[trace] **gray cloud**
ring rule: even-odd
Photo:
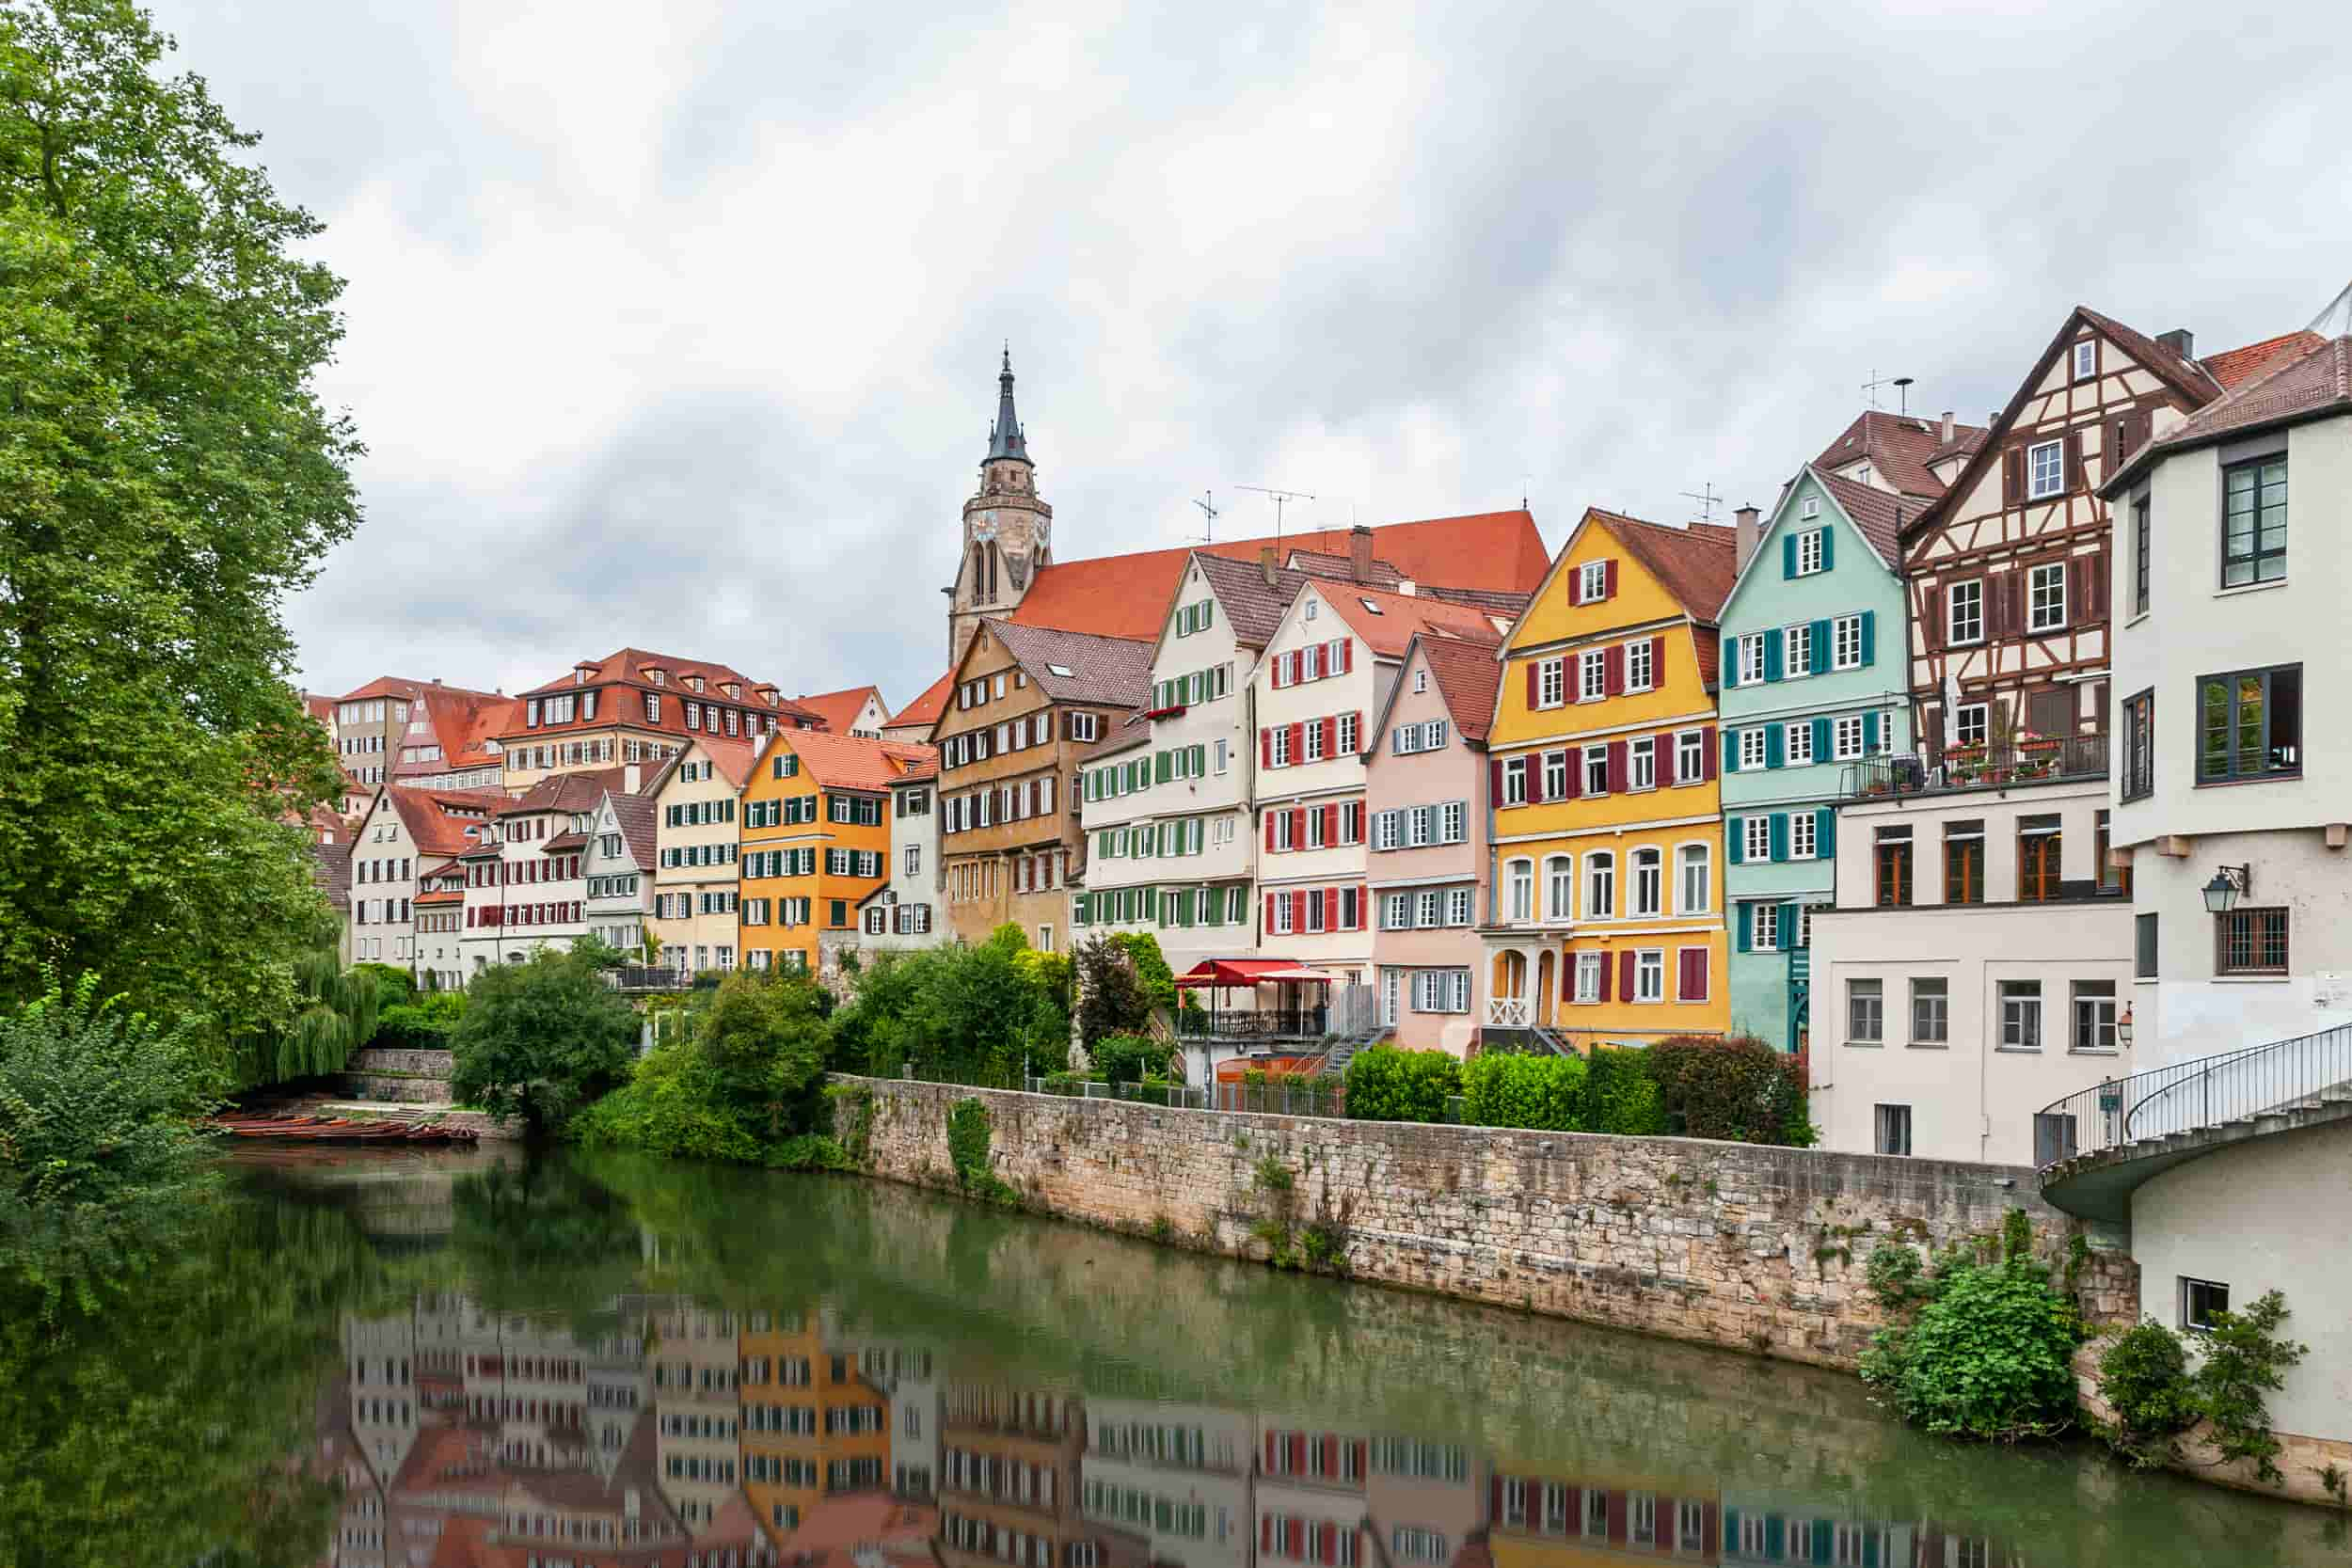
[[[1184,542],[1200,525],[1187,499],[1214,486],[1228,537],[1270,531],[1271,513],[1237,484],[1287,483],[1325,498],[1301,523],[1439,515],[1531,500],[1552,544],[1588,501],[1678,521],[1699,485],[1761,500],[1852,416],[1870,372],[1916,376],[1914,408],[1981,418],[2077,300],[2215,349],[2299,325],[2352,275],[2352,160],[2329,116],[2348,63],[2329,7],[2125,6],[1026,7],[955,15],[924,6],[525,5],[161,0],[158,16],[262,150],[281,189],[329,222],[316,251],[348,277],[349,342],[323,387],[361,423],[369,523],[290,610],[310,683],[340,690],[387,670],[516,689],[627,642],[724,660],[798,691],[874,680],[901,702],[937,673],[959,515],[993,405],[995,347],[1012,339],[1025,414],[1065,557]]]

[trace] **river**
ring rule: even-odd
[[[1885,1418],[1856,1381],[1809,1369],[1191,1255],[863,1180],[504,1149],[465,1153],[292,1150],[233,1157],[223,1194],[142,1283],[136,1307],[81,1323],[31,1355],[13,1329],[0,1563],[328,1562],[350,1568],[739,1568],[768,1561],[823,1568],[1562,1568],[1634,1562],[1852,1564],[1879,1568],[2352,1564],[2343,1516],[2121,1468],[2087,1444],[1996,1450],[1931,1440]]]

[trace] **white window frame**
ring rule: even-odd
[[[2065,561],[2036,565],[2029,569],[2027,586],[2027,631],[2044,633],[2063,630],[2067,623],[2068,606],[2068,569]],[[2048,608],[2052,612],[2045,614],[2043,587],[2055,576],[2055,591],[2050,596]]]
[[[1643,791],[1656,788],[1658,784],[1656,750],[1657,742],[1655,736],[1644,736],[1628,741],[1628,791]]]
[[[1439,824],[1438,842],[1445,844],[1458,844],[1466,841],[1467,815],[1467,802],[1459,800],[1441,802],[1439,809]]]
[[[1503,799],[1501,803],[1507,806],[1524,804],[1527,798],[1527,774],[1530,768],[1540,766],[1539,759],[1533,752],[1505,760],[1503,768]]]
[[[1812,625],[1808,622],[1802,622],[1782,628],[1784,679],[1798,678],[1811,673]],[[1800,646],[1804,652],[1800,657]]]
[[[1954,712],[1956,745],[1988,744],[1990,736],[1990,703],[1979,702],[1957,705]]]
[[[1567,661],[1564,657],[1538,661],[1537,705],[1540,709],[1565,705]]]
[[[1812,740],[1813,729],[1810,720],[1797,720],[1784,724],[1784,765],[1788,767],[1806,766],[1814,762]]]
[[[1449,927],[1468,927],[1473,923],[1474,915],[1473,890],[1468,886],[1459,886],[1448,890],[1447,897],[1446,923]]]
[[[1647,948],[1636,950],[1635,994],[1631,1000],[1640,1003],[1661,1003],[1665,1000],[1664,988],[1665,968],[1663,949]]]
[[[1581,604],[1596,603],[1606,596],[1606,560],[1582,562],[1578,568],[1580,578],[1578,598]]]
[[[1579,703],[1597,702],[1606,698],[1606,679],[1605,654],[1603,650],[1594,649],[1582,652],[1579,657]]]
[[[1697,730],[1683,730],[1676,734],[1676,761],[1674,781],[1676,784],[1703,781],[1706,768],[1705,732]]]
[[[1573,954],[1574,978],[1573,1001],[1581,1004],[1597,1004],[1599,1000],[1600,976],[1607,955],[1600,952],[1585,951]]]
[[[1705,913],[1710,911],[1712,888],[1711,857],[1708,845],[1700,844],[1677,845],[1676,860],[1676,890],[1678,914]],[[1700,898],[1694,902],[1690,897],[1692,878],[1694,870],[1699,881]]]
[[[1764,634],[1746,634],[1735,639],[1735,685],[1761,685],[1765,679]]]
[[[2078,381],[2096,378],[2097,372],[2097,343],[2095,339],[2083,339],[2072,345],[2072,379]]]
[[[1767,768],[1769,760],[1768,726],[1756,725],[1738,731],[1738,751],[1740,772]]]
[[[2026,500],[2037,501],[2063,495],[2065,488],[2064,443],[2061,438],[2034,443],[2027,448],[2026,465]],[[2046,476],[2042,466],[2045,453],[2050,461]]]
[[[1840,671],[1860,668],[1862,660],[1862,617],[1857,613],[1836,617],[1832,623],[1833,643],[1832,671]]]
[[[1596,850],[1585,854],[1582,881],[1584,904],[1583,917],[1588,920],[1608,920],[1616,918],[1617,900],[1616,895],[1615,855],[1610,850]]]
[[[1655,917],[1664,914],[1666,862],[1663,850],[1656,847],[1642,847],[1629,851],[1629,860],[1628,913],[1633,918]]]
[[[1578,758],[1577,765],[1581,771],[1581,794],[1589,799],[1609,795],[1607,747],[1603,744],[1572,750],[1569,754]]]
[[[1556,922],[1568,922],[1574,919],[1575,866],[1573,857],[1564,853],[1547,857],[1544,865],[1544,887],[1548,918]]]
[[[1788,855],[1790,860],[1809,860],[1818,858],[1818,819],[1812,811],[1801,810],[1789,813]]]
[[[1289,751],[1289,725],[1276,725],[1270,731],[1271,738],[1269,746],[1269,767],[1278,768],[1292,766]]]
[[[1645,692],[1655,689],[1655,671],[1653,661],[1653,641],[1648,639],[1638,639],[1625,645],[1625,689],[1629,692]],[[1637,656],[1639,663],[1639,678],[1635,675]]]
[[[1507,919],[1514,923],[1526,924],[1534,920],[1535,891],[1534,860],[1526,858],[1518,858],[1506,863]]]
[[[1764,813],[1741,817],[1742,849],[1742,860],[1751,863],[1768,862],[1770,858],[1770,816]]]
[[[1835,717],[1832,721],[1833,760],[1843,761],[1861,758],[1865,753],[1865,721],[1863,716],[1851,714]]]
[[[1762,901],[1750,904],[1749,945],[1751,952],[1778,952],[1782,950],[1780,926],[1781,906],[1777,902]]]
[[[1983,578],[1954,582],[1946,592],[1947,643],[1956,646],[1979,644],[1985,641],[1986,629]],[[1964,592],[1967,599],[1966,630],[1963,634],[1963,600]]]
[[[1801,576],[1819,574],[1823,568],[1822,562],[1826,529],[1814,529],[1798,533],[1796,546],[1796,575]]]

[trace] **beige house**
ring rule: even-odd
[[[646,927],[660,943],[662,966],[695,971],[735,969],[739,955],[738,865],[739,832],[738,800],[753,768],[754,752],[749,744],[704,736],[691,740],[654,781],[656,848],[652,912]]]

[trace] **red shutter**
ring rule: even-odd
[[[1337,756],[1337,723],[1336,715],[1320,720],[1323,729],[1323,751],[1327,758]]]
[[[1540,753],[1529,753],[1527,758],[1525,798],[1527,804],[1540,803],[1543,800],[1543,770]]]
[[[1264,1469],[1271,1474],[1276,1468],[1279,1451],[1277,1446],[1279,1439],[1276,1433],[1270,1432],[1265,1434],[1264,1445]],[[1272,1519],[1270,1514],[1266,1521],[1269,1535],[1268,1542],[1270,1545],[1270,1532],[1272,1525]]]
[[[1564,758],[1565,765],[1564,771],[1565,785],[1563,799],[1574,800],[1581,797],[1582,783],[1581,754],[1580,749],[1570,748]]]
[[[2082,604],[2078,621],[2097,621],[2106,619],[2109,613],[2109,582],[2111,555],[2108,548],[2104,547],[2096,553],[2080,559],[2082,584]]]
[[[1306,892],[1295,891],[1291,894],[1293,928],[1295,933],[1306,930]],[[1303,1438],[1295,1440],[1302,1446],[1300,1452],[1302,1456],[1300,1462],[1303,1465]]]
[[[1564,951],[1562,955],[1560,987],[1560,1001],[1566,1002],[1574,1000],[1574,979],[1577,967],[1575,954]]]
[[[1352,672],[1352,639],[1343,639],[1340,642],[1340,673],[1346,673]]]
[[[1621,694],[1624,689],[1624,649],[1622,645],[1613,645],[1603,651],[1604,694],[1611,696]]]
[[[1581,569],[1570,568],[1569,601],[1572,606],[1579,606],[1582,605],[1581,591],[1582,573]]]
[[[1358,740],[1358,754],[1367,753],[1369,750],[1366,728],[1366,716],[1360,709],[1354,714],[1357,720],[1356,734]]]
[[[1336,804],[1324,806],[1324,837],[1327,847],[1340,843],[1340,807]]]
[[[1490,759],[1490,806],[1500,806],[1503,799],[1503,775],[1504,764],[1502,758]]]
[[[1286,685],[1284,678],[1285,665],[1288,657],[1288,654],[1275,654],[1272,660],[1272,686],[1279,690]]]
[[[1278,895],[1272,893],[1264,895],[1264,906],[1263,934],[1272,934],[1276,929],[1275,900]],[[1273,1464],[1274,1439],[1270,1433],[1267,1439],[1268,1457],[1267,1461],[1269,1467]]]
[[[1292,1434],[1290,1438],[1291,1457],[1291,1470],[1294,1475],[1305,1475],[1307,1471],[1307,1455],[1308,1440],[1304,1433]],[[1291,1527],[1294,1532],[1300,1530],[1303,1527],[1298,1521],[1293,1521]],[[1295,1544],[1293,1555],[1296,1555],[1296,1547]]]
[[[1702,730],[1703,780],[1713,781],[1718,777],[1719,754],[1717,730],[1711,725]]]
[[[1368,885],[1359,883],[1357,889],[1358,894],[1357,917],[1352,928],[1359,931],[1367,928],[1369,905]],[[1359,1444],[1359,1461],[1358,1473],[1359,1477],[1364,1473],[1360,1461],[1363,1445]]]
[[[1323,1539],[1321,1560],[1326,1565],[1336,1565],[1338,1559],[1337,1546],[1339,1530],[1337,1526],[1327,1523],[1322,1528]]]
[[[1666,684],[1666,639],[1661,635],[1651,639],[1651,685],[1653,690],[1662,690]]]
[[[1613,557],[1604,562],[1604,574],[1603,599],[1613,598],[1617,593],[1618,583],[1618,562]]]
[[[1498,1471],[1490,1477],[1489,1523],[1500,1522],[1502,1517],[1504,1477]]]
[[[1539,706],[1540,688],[1540,661],[1531,660],[1525,667],[1526,705],[1532,710]]]
[[[1622,740],[1610,742],[1607,747],[1607,771],[1610,789],[1613,793],[1623,793],[1629,788],[1628,759],[1628,743]]]
[[[1598,1000],[1604,1003],[1612,1001],[1614,966],[1609,962],[1609,956],[1604,950],[1601,954],[1602,962],[1598,967]]]
[[[1307,814],[1306,808],[1295,808],[1291,813],[1292,820],[1291,832],[1293,849],[1303,849],[1309,845],[1306,823]]]
[[[1303,723],[1294,723],[1289,728],[1289,752],[1294,766],[1304,761],[1304,751],[1303,740],[1304,727]]]
[[[1276,824],[1275,814],[1268,812],[1264,817],[1264,847],[1271,852],[1276,847]]]
[[[1295,1560],[1306,1560],[1305,1525],[1303,1520],[1293,1518],[1287,1522],[1286,1531],[1287,1541],[1287,1555]],[[1304,1438],[1294,1440],[1303,1449]]]
[[[1635,978],[1636,955],[1630,948],[1618,953],[1618,989],[1621,999],[1630,1002],[1635,997]]]
[[[1619,1490],[1612,1490],[1606,1494],[1606,1507],[1608,1526],[1608,1540],[1621,1544],[1628,1540],[1628,1494]]]
[[[1261,766],[1269,768],[1272,765],[1272,728],[1265,728],[1261,731]]]
[[[1324,903],[1324,927],[1327,932],[1340,930],[1340,899],[1339,889],[1335,886],[1323,889],[1322,896]]]
[[[1325,1433],[1322,1439],[1323,1450],[1323,1468],[1321,1473],[1325,1479],[1337,1479],[1339,1472],[1339,1442],[1336,1433]]]
[[[1269,1512],[1262,1517],[1261,1550],[1271,1553],[1274,1547],[1275,1518]],[[1267,1439],[1268,1455],[1267,1467],[1271,1470],[1274,1439],[1270,1434]]]
[[[2003,505],[2011,509],[2023,503],[2025,489],[2025,450],[2021,445],[2008,449],[2003,455]]]

